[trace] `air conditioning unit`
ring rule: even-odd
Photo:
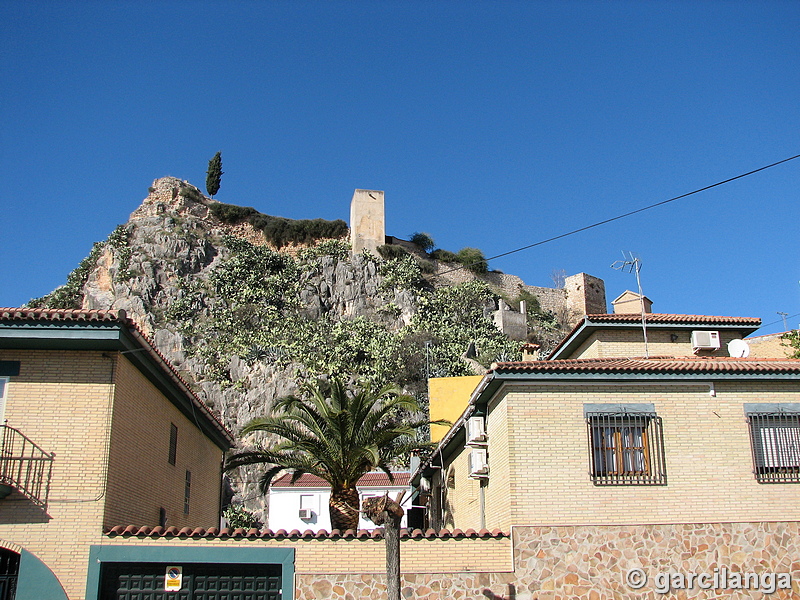
[[[486,438],[485,425],[485,421],[484,417],[479,416],[475,417],[470,417],[467,422],[467,444],[480,443],[485,442]]]
[[[487,453],[486,449],[471,449],[469,456],[469,468],[470,476],[479,478],[482,477],[488,477],[489,469],[487,458]]]
[[[302,508],[300,509],[299,510],[299,518],[302,520],[311,520],[313,517],[313,513],[311,509],[306,508]]]
[[[692,332],[691,337],[692,346],[694,351],[699,350],[705,350],[720,349],[720,336],[718,331],[707,331],[697,330]]]

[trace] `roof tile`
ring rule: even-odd
[[[497,363],[492,371],[496,373],[581,373],[585,374],[600,373],[610,374],[637,373],[669,374],[674,373],[695,374],[712,373],[748,374],[800,374],[800,359],[709,357],[665,357],[630,358],[565,359],[545,361],[511,362]]]
[[[394,482],[390,482],[388,476],[382,472],[371,472],[364,475],[357,483],[357,487],[402,487],[408,485],[410,478],[410,472],[393,472]],[[312,488],[321,487],[326,488],[330,486],[326,481],[314,475],[308,474],[303,474],[293,485],[291,482],[291,474],[286,474],[273,481],[270,487],[281,488]]]
[[[269,529],[260,530],[256,529],[231,528],[217,529],[219,528],[186,527],[179,529],[173,526],[165,528],[160,526],[153,527],[128,525],[130,526],[114,526],[103,531],[107,537],[140,537],[159,538],[182,537],[194,539],[233,539],[237,538],[275,540],[288,538],[312,540],[317,539],[327,540],[332,539],[382,539],[384,534],[383,528],[354,530],[350,528],[343,533],[335,529],[330,532],[323,530],[316,532],[309,529],[303,532],[295,529],[288,533],[283,529],[274,532]],[[482,538],[507,538],[511,535],[498,529],[491,531],[483,528],[478,533],[473,529],[462,531],[458,529],[452,530],[443,529],[438,532],[432,529],[424,531],[417,529],[411,530],[404,528],[400,530],[400,539],[411,539]]]

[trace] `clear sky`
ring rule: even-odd
[[[469,245],[493,256],[700,188],[800,153],[800,2],[669,1],[603,2],[320,2],[119,2],[0,1],[0,154],[3,176],[0,234],[0,305],[17,306],[64,283],[68,272],[140,204],[153,180],[171,174],[203,188],[209,158],[222,150],[224,176],[217,199],[292,218],[349,219],[349,201],[356,187],[385,190],[387,233],[399,237],[427,231],[440,247],[454,251]],[[760,334],[784,330],[779,311],[788,313],[791,328],[800,322],[800,159],[607,225],[489,262],[492,268],[519,275],[530,285],[552,286],[551,271],[586,272],[605,280],[608,301],[636,286],[635,277],[609,268],[627,250],[642,257],[642,286],[657,312],[761,317],[766,325]]]

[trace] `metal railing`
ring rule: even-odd
[[[55,454],[46,452],[21,432],[5,424],[0,426],[3,430],[2,445],[0,452],[0,484],[13,487],[36,504],[42,506],[47,504],[50,483],[52,472],[52,465]]]

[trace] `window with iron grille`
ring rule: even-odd
[[[184,514],[189,514],[190,503],[191,487],[191,472],[188,470],[186,470],[185,475],[185,483],[184,506]]]
[[[175,424],[171,423],[170,426],[169,452],[168,457],[168,462],[172,465],[176,465],[177,449],[177,445],[178,429]]]
[[[590,459],[590,475],[595,485],[666,485],[666,472],[663,446],[662,423],[652,404],[586,404],[583,409],[587,425]]]
[[[800,483],[800,403],[787,403],[785,404],[744,404],[750,430],[754,472],[756,480],[761,483]]]

